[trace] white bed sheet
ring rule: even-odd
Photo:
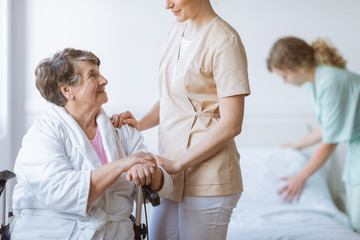
[[[307,182],[304,187],[300,200],[289,203],[283,202],[282,197],[277,194],[277,191],[285,182],[278,180],[284,176],[288,176],[299,171],[306,162],[308,158],[300,152],[295,150],[276,148],[266,148],[262,149],[240,149],[241,159],[240,161],[243,175],[244,187],[244,191],[238,205],[234,210],[229,226],[227,238],[229,240],[247,239],[262,240],[278,239],[285,240],[310,240],[314,239],[339,240],[360,240],[360,235],[352,231],[348,217],[342,212],[338,210],[332,201],[330,194],[326,185],[322,170],[315,173]]]

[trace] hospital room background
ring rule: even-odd
[[[159,0],[0,0],[0,170],[7,169],[12,170],[23,136],[34,121],[38,117],[49,108],[49,104],[41,97],[35,86],[34,69],[40,60],[63,48],[68,47],[90,50],[101,59],[100,71],[109,82],[106,88],[109,101],[104,107],[108,114],[131,110],[136,117],[141,117],[149,110],[159,97],[158,68],[167,27],[174,19],[170,11],[165,10],[165,1]],[[310,42],[319,37],[329,38],[347,61],[347,68],[360,74],[360,1],[356,0],[251,0],[211,0],[215,11],[238,31],[245,47],[247,55],[251,95],[246,98],[245,113],[242,132],[236,139],[240,153],[253,150],[277,149],[282,143],[294,141],[309,132],[316,124],[316,118],[305,88],[299,88],[284,84],[281,79],[268,71],[266,67],[266,60],[272,45],[278,38],[292,35]],[[333,198],[338,207],[343,211],[343,187],[340,180],[341,170],[347,146],[344,144],[339,146],[331,159],[325,166],[328,170],[326,180]],[[147,146],[151,152],[157,153],[157,127],[143,132]],[[311,154],[315,148],[308,148],[302,154]],[[14,180],[9,183],[10,196]]]

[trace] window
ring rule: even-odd
[[[9,73],[8,75],[9,65],[9,46],[8,42],[9,36],[9,0],[0,0],[0,140],[6,133],[8,117],[8,81]]]

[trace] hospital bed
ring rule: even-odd
[[[273,240],[277,239],[286,240],[310,240],[314,239],[339,240],[360,240],[360,235],[352,231],[350,222],[345,213],[339,210],[334,203],[326,183],[325,168],[324,167],[311,176],[306,183],[299,201],[294,200],[290,203],[284,202],[281,195],[279,196],[276,191],[286,183],[279,178],[299,172],[308,159],[306,155],[300,151],[281,148],[248,148],[239,150],[241,157],[240,161],[243,177],[244,191],[236,207],[233,212],[229,226],[227,237],[228,240]]]

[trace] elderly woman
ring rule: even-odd
[[[65,49],[52,57],[42,60],[35,71],[37,88],[43,97],[53,104],[52,108],[36,121],[25,136],[15,164],[15,171],[18,181],[14,189],[13,204],[15,218],[12,228],[12,239],[134,239],[133,225],[129,217],[132,212],[136,185],[147,184],[162,197],[172,190],[172,181],[168,174],[156,166],[155,160],[143,144],[143,137],[137,130],[126,125],[119,129],[115,129],[101,106],[108,101],[105,89],[107,81],[99,72],[100,61],[92,52],[72,49]]]

